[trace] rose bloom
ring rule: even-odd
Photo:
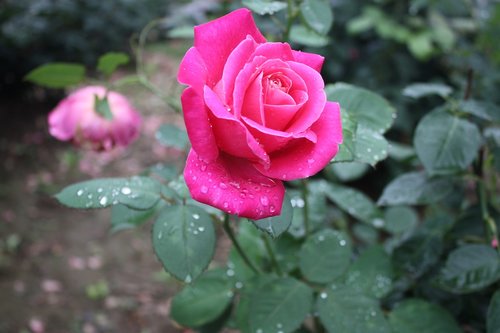
[[[195,27],[194,46],[187,51],[181,63],[178,75],[179,82],[188,85],[181,97],[185,123],[192,146],[188,156],[184,173],[185,180],[193,198],[232,214],[253,219],[280,215],[285,189],[282,181],[304,178],[315,174],[325,167],[335,155],[342,140],[340,109],[338,103],[327,101],[323,81],[320,72],[324,58],[318,55],[292,50],[288,43],[268,43],[256,27],[249,9],[240,9],[211,22]]]
[[[137,112],[129,102],[126,97],[116,92],[108,91],[107,98],[110,111],[112,115],[112,119],[107,119],[101,115],[96,110],[96,96],[102,99],[106,93],[106,88],[101,86],[88,86],[76,90],[58,104],[55,109],[51,111],[48,118],[50,134],[61,141],[71,141],[77,145],[95,150],[109,150],[116,146],[126,146],[136,139],[139,133],[139,129],[141,124],[141,118]]]

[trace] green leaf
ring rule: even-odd
[[[354,290],[364,295],[376,298],[381,298],[387,295],[392,290],[392,283],[393,271],[390,257],[387,254],[382,247],[377,245],[369,248],[363,252],[349,268],[346,279],[346,285],[351,287]]]
[[[493,295],[490,302],[488,309],[487,316],[487,333],[500,333],[500,290],[497,290]]]
[[[435,111],[428,114],[419,122],[414,139],[415,149],[427,172],[432,175],[437,174],[447,174],[464,170],[470,165],[476,156],[481,145],[482,141],[481,135],[478,128],[475,124],[442,111]]]
[[[172,180],[176,178],[179,174],[177,167],[171,164],[168,164],[158,163],[149,168],[149,172],[156,175],[160,176],[162,179],[167,180]]]
[[[111,75],[120,65],[124,65],[129,62],[130,58],[127,54],[119,52],[109,52],[99,57],[98,62],[97,69],[106,76]]]
[[[393,251],[393,261],[394,267],[400,271],[411,275],[412,277],[417,278],[429,270],[432,266],[438,262],[440,254],[442,253],[443,247],[441,238],[432,234],[417,234],[407,240]]]
[[[352,247],[351,242],[347,235],[343,233],[329,229],[325,229],[308,237],[301,249],[299,255],[299,266],[305,278],[311,282],[322,283],[330,282],[334,279],[341,276],[346,270],[349,265],[352,252]]]
[[[479,244],[470,244],[461,246],[450,253],[445,265],[439,274],[438,281],[441,287],[448,291],[460,294],[474,292],[482,289],[492,284],[500,279],[500,258],[497,252],[490,246]]]
[[[426,60],[430,58],[434,52],[434,48],[432,42],[430,33],[424,32],[419,34],[410,35],[408,40],[407,45],[410,51],[417,59],[422,60]]]
[[[377,203],[379,205],[409,205],[426,204],[440,201],[441,200],[453,191],[453,183],[451,179],[447,178],[429,178],[422,172],[412,172],[401,175],[395,179],[385,187],[382,194]]]
[[[337,206],[354,217],[366,223],[374,225],[375,227],[379,227],[383,226],[383,220],[381,225],[380,219],[381,213],[371,199],[361,192],[355,189],[339,185],[331,184],[327,184],[325,187],[325,192],[328,198],[334,202]]]
[[[355,139],[357,127],[357,122],[353,116],[346,112],[341,112],[342,122],[342,127],[343,141],[341,145],[340,143],[339,151],[331,162],[350,162],[354,160],[355,152]]]
[[[415,157],[416,155],[415,151],[412,146],[407,145],[391,141],[389,141],[389,147],[388,151],[389,157],[394,159],[397,161],[403,161],[408,160],[411,158]]]
[[[345,288],[332,287],[333,290],[324,291],[320,293],[316,304],[320,319],[328,332],[343,333],[391,333],[390,327],[381,310],[378,301],[357,292],[349,288]]]
[[[156,205],[150,209],[146,210],[138,210],[132,209],[124,205],[119,204],[112,206],[111,215],[111,232],[115,232],[123,230],[128,229],[134,228],[143,223],[153,216],[157,212]]]
[[[385,222],[385,230],[393,234],[400,234],[407,233],[413,230],[416,226],[418,222],[418,216],[416,212],[412,209],[408,207],[404,206],[397,206],[388,208],[385,212],[384,218]]]
[[[328,45],[329,41],[328,37],[321,35],[317,33],[313,30],[306,27],[302,25],[293,25],[290,31],[290,39],[292,42],[312,47],[322,47]]]
[[[402,92],[404,96],[410,97],[416,99],[433,95],[437,95],[443,98],[447,97],[453,92],[452,88],[447,85],[439,83],[414,83],[404,88]]]
[[[461,101],[458,107],[460,111],[470,114],[487,121],[500,121],[500,107],[492,103],[482,101],[472,100],[468,100],[466,101]]]
[[[262,285],[251,294],[249,312],[249,320],[251,332],[263,333],[280,331],[284,333],[289,333],[299,328],[299,327],[311,310],[313,299],[313,293],[310,287],[299,281],[290,277],[276,278],[268,283]]]
[[[189,144],[189,139],[185,130],[182,130],[176,126],[171,124],[165,124],[160,127],[157,131],[155,135],[158,142],[165,146],[173,147],[183,151]]]
[[[384,137],[380,133],[375,131],[360,124],[357,129],[355,139],[356,139],[355,146],[355,161],[360,162],[367,163],[374,166],[379,162],[387,158],[388,154],[388,143]]]
[[[332,10],[330,4],[327,0],[304,0],[300,6],[301,13],[307,25],[312,29],[318,33],[322,35],[326,35],[330,29],[333,23],[333,15]]]
[[[389,321],[393,332],[404,333],[461,333],[462,331],[448,311],[436,304],[433,304],[423,300],[417,299],[407,299],[397,305],[393,311],[389,315]]]
[[[366,128],[382,134],[390,128],[396,115],[396,110],[386,99],[381,96],[366,89],[344,83],[328,84],[325,88],[329,100],[339,102],[341,106],[342,112],[346,112],[355,117],[359,125],[361,125]]]
[[[188,283],[197,278],[209,264],[212,259],[215,248],[215,233],[211,218],[203,209],[193,206],[178,205],[165,207],[155,222],[153,230],[153,246],[156,254],[162,263],[165,269],[175,277]]]
[[[133,177],[131,178],[108,178],[98,179],[76,183],[65,188],[55,196],[61,203],[69,207],[76,208],[104,208],[111,205],[122,204],[135,209],[148,209],[154,206],[160,198],[160,184],[152,178],[146,177]]]
[[[265,246],[261,237],[261,233],[252,223],[239,223],[238,227],[239,227],[237,238],[238,242],[249,259],[258,266],[260,266],[266,256]],[[230,251],[228,267],[234,271],[235,278],[245,282],[255,276],[254,271],[250,269],[233,245]]]
[[[105,96],[101,99],[97,94],[94,97],[94,108],[95,112],[107,120],[112,120],[113,118],[113,114],[111,110],[109,105],[107,96]]]
[[[71,63],[50,63],[38,67],[29,72],[24,78],[26,80],[41,86],[52,88],[64,88],[81,83],[84,79],[85,75],[85,68],[83,65]]]
[[[250,9],[256,13],[260,15],[264,15],[268,14],[271,15],[287,8],[287,2],[277,1],[255,0],[242,0],[242,4]]]
[[[194,283],[188,285],[179,293],[173,298],[170,312],[173,320],[184,326],[191,327],[198,327],[211,322],[220,316],[230,304],[233,297],[232,285],[223,270],[216,270],[212,271],[208,271],[197,279]]]
[[[287,231],[291,224],[293,215],[293,211],[290,198],[286,193],[283,201],[281,213],[279,216],[270,217],[254,221],[250,220],[256,227],[263,231],[264,231],[274,238],[280,236],[283,232]]]
[[[369,166],[365,163],[353,162],[347,162],[343,163],[336,163],[332,164],[327,168],[330,168],[333,172],[342,182],[346,182],[356,180],[362,177],[369,170]]]

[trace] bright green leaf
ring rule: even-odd
[[[110,75],[115,71],[117,67],[127,64],[131,58],[127,54],[119,52],[109,52],[99,57],[98,62],[97,69],[106,76]]]
[[[466,169],[472,162],[476,156],[482,142],[481,135],[477,126],[466,120],[441,111],[435,111],[426,115],[419,123],[417,127],[414,139],[415,148],[418,155],[428,173],[432,175],[437,174],[443,174],[457,172]]]
[[[430,33],[425,32],[413,35],[410,35],[408,40],[407,45],[410,51],[417,59],[422,60],[426,60],[430,58],[434,52],[434,48],[432,42]]]
[[[287,3],[282,1],[255,0],[242,0],[242,4],[250,9],[256,13],[260,15],[271,15],[287,8]]]
[[[97,94],[95,95],[94,96],[94,108],[95,112],[107,120],[112,120],[113,118],[113,114],[110,108],[110,107],[107,96],[105,96],[101,99]]]
[[[389,321],[393,332],[402,333],[461,333],[462,331],[455,321],[451,314],[439,305],[430,303],[426,301],[418,299],[406,299],[395,307],[395,308],[389,315]]]
[[[375,131],[360,124],[357,129],[356,133],[355,152],[354,161],[360,162],[367,163],[374,166],[379,162],[387,158],[388,154],[388,143],[384,137],[379,133]]]
[[[85,75],[85,68],[83,65],[70,63],[50,63],[38,67],[29,72],[24,78],[26,80],[41,86],[52,88],[64,88],[81,83],[84,79]]]
[[[357,122],[353,116],[347,112],[341,112],[342,122],[342,127],[343,141],[339,148],[339,152],[335,156],[332,162],[350,162],[354,160],[355,154],[355,141],[357,126]]]
[[[307,25],[312,29],[318,33],[322,35],[326,35],[330,29],[333,23],[333,15],[330,3],[326,0],[304,0],[300,6],[301,13]]]
[[[252,221],[254,224],[256,226],[263,231],[264,231],[274,238],[280,236],[283,232],[287,231],[292,221],[293,213],[290,197],[286,193],[283,201],[281,213],[279,216],[270,217],[258,220]]]
[[[317,33],[313,30],[306,27],[302,25],[293,25],[290,31],[290,41],[307,46],[314,47],[322,47],[328,45],[329,41],[328,37],[321,35]]]
[[[329,229],[324,229],[307,238],[300,251],[299,256],[299,266],[305,278],[311,282],[322,283],[330,282],[334,279],[341,276],[346,270],[349,265],[352,252],[352,247],[350,239],[343,233]]]
[[[155,252],[158,257],[167,271],[177,278],[188,283],[192,281],[198,277],[208,265],[212,259],[215,248],[215,233],[211,217],[203,209],[193,206],[188,206],[180,205],[178,206],[169,206],[164,208],[157,219],[154,225],[152,238]]]

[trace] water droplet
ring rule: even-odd
[[[273,205],[272,204],[269,208],[269,211],[272,213],[274,213],[276,210],[275,206]]]
[[[256,333],[263,333],[263,330],[262,329],[258,329],[257,328]]]
[[[197,180],[197,176],[192,176],[192,180],[195,181]]]
[[[84,191],[83,189],[79,189],[76,194],[78,195],[76,196],[80,196],[83,195]]]
[[[318,235],[318,241],[321,242],[325,240],[325,239],[324,235],[320,235],[319,237]]]
[[[185,280],[184,278],[185,283],[189,283],[193,280],[192,279],[191,275],[188,274],[185,278]]]
[[[322,292],[320,295],[321,299],[325,299],[329,296],[328,295],[326,292]]]
[[[269,204],[269,200],[267,196],[262,196],[260,199],[261,204],[264,206],[268,206]]]
[[[197,214],[193,214],[192,217],[196,220],[197,220],[201,217]]]
[[[280,329],[284,326],[280,323],[277,323],[276,327],[279,329]]]
[[[370,153],[372,152],[372,149],[371,148],[367,148],[367,152]]]
[[[233,298],[234,294],[232,291],[228,291],[226,295],[227,295],[227,297],[231,298],[232,296]]]
[[[227,209],[229,205],[228,202],[224,202],[223,205],[223,207]]]
[[[93,195],[92,194],[88,194],[87,198],[90,199],[94,198],[93,197]]]
[[[106,196],[104,196],[100,199],[99,203],[103,206],[105,206],[107,204],[108,200]]]
[[[206,171],[207,167],[207,165],[206,164],[202,164],[200,168],[202,172],[203,171]]]
[[[305,205],[305,201],[301,198],[297,198],[296,201],[296,206],[299,208],[303,208]]]
[[[132,191],[131,190],[129,187],[124,187],[121,189],[121,193],[124,195],[128,195],[131,194]]]
[[[221,182],[219,185],[220,188],[222,189],[226,189],[227,187],[227,185],[226,184]]]
[[[226,272],[227,276],[231,277],[235,275],[235,274],[234,270],[230,269],[229,268]]]
[[[381,218],[377,218],[373,220],[372,223],[376,228],[380,228],[384,226],[385,223],[384,220],[380,219]]]
[[[200,190],[201,192],[201,193],[205,194],[208,193],[208,187],[206,186],[202,186]]]
[[[199,227],[198,228],[199,232],[203,232],[205,229],[205,228],[201,226]]]
[[[241,289],[243,287],[243,283],[239,281],[235,283],[235,287],[238,289]]]
[[[307,160],[308,164],[313,164],[315,161],[316,160],[312,158]]]
[[[340,246],[344,246],[348,243],[344,240],[340,240],[339,242]]]
[[[158,239],[162,239],[163,235],[163,232],[161,231],[160,230],[157,236]]]

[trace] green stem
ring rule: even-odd
[[[487,206],[488,204],[486,189],[483,181],[478,182],[479,190],[479,197],[482,215],[483,220],[485,224],[485,227],[488,239],[491,245],[496,247],[500,254],[500,249],[498,245],[498,232],[495,221],[493,219],[490,214]]]
[[[258,275],[261,273],[259,269],[255,265],[248,257],[244,251],[241,247],[230,225],[229,220],[229,214],[225,214],[224,218],[223,227],[224,230],[230,239],[241,257],[247,265],[254,273]]]
[[[283,276],[283,273],[280,267],[275,255],[271,244],[269,238],[269,236],[265,234],[262,234],[262,238],[264,242],[266,249],[271,260],[271,262],[276,272],[279,276]]]
[[[303,212],[304,214],[304,226],[305,234],[306,238],[309,235],[310,231],[309,214],[308,199],[308,195],[307,180],[303,178],[302,183],[302,195],[304,202]]]
[[[294,2],[293,0],[288,0],[287,3],[288,4],[287,9],[287,21],[285,29],[283,38],[285,42],[289,42],[290,33],[292,25],[296,15],[295,11]]]

